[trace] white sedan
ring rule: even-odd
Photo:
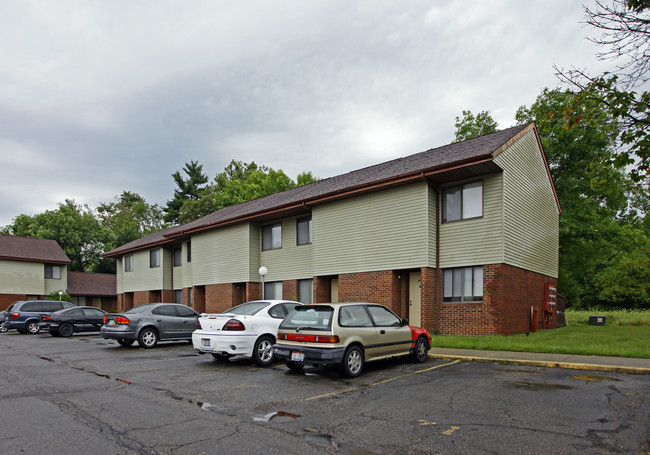
[[[274,361],[272,346],[275,342],[278,328],[283,319],[300,303],[292,301],[270,300],[248,302],[234,307],[222,314],[201,314],[199,321],[201,328],[194,331],[192,335],[193,348],[201,354],[211,353],[215,360],[226,360],[234,356],[243,356],[251,358],[259,365],[263,366],[268,365]]]

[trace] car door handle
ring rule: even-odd
[[[380,334],[385,334],[386,333],[385,330],[381,329],[383,330],[380,330]]]

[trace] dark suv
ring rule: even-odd
[[[5,319],[1,327],[8,330],[14,329],[21,333],[36,334],[39,330],[40,317],[65,308],[75,307],[75,305],[69,302],[48,300],[30,300],[28,301],[17,301],[11,304],[4,313]]]

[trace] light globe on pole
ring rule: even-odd
[[[258,272],[261,277],[262,287],[262,300],[266,299],[265,298],[265,292],[264,279],[268,272],[268,269],[265,267],[263,266],[259,268]]]

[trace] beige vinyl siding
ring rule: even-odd
[[[499,263],[503,262],[503,235],[502,174],[498,173],[482,177],[483,187],[483,217],[444,223],[440,227],[440,267],[442,268]],[[456,184],[477,181],[476,179],[453,183]]]
[[[261,266],[260,260],[261,250],[261,226],[255,222],[249,225],[249,268],[247,281],[257,282],[261,281],[259,273],[259,269]]]
[[[261,242],[257,244],[257,248],[260,252],[260,260],[259,265],[255,273],[257,276],[254,281],[259,281],[260,279],[257,273],[259,266],[266,266],[269,274],[265,277],[265,281],[278,281],[292,279],[305,279],[313,277],[312,264],[312,244],[297,245],[297,218],[294,217],[272,222],[268,224],[282,223],[282,247],[277,249],[273,249],[261,251]],[[260,233],[263,226],[261,224]]]
[[[127,291],[124,290],[124,264],[123,257],[116,257],[116,289],[117,295]]]
[[[48,295],[53,292],[64,291],[62,292],[67,292],[68,285],[67,276],[67,266],[63,265],[59,265],[60,269],[60,279],[44,279],[44,295]]]
[[[122,274],[122,292],[128,292],[154,290],[158,290],[163,289],[164,277],[163,271],[166,260],[166,250],[161,250],[161,267],[150,268],[150,258],[149,249],[132,253],[133,259],[133,271],[129,272],[124,272],[124,264],[123,257],[120,265]]]
[[[160,267],[162,275],[162,288],[155,288],[158,289],[172,290],[173,279],[172,277],[173,261],[173,252],[168,248],[162,248],[161,251],[161,267]]]
[[[534,132],[532,130],[494,160],[504,169],[504,194],[505,262],[511,265],[554,277],[558,277],[559,233],[559,212],[543,158]]]
[[[387,189],[377,192],[314,207],[312,215],[313,227],[313,253],[314,275],[318,276],[369,271],[412,268],[427,265],[429,209],[429,189],[427,184],[423,182],[405,186]]]
[[[8,294],[14,293],[17,294],[26,294],[41,295],[45,294],[44,275],[44,263],[14,261],[8,260],[0,260],[0,292]],[[62,268],[66,268],[63,264]]]
[[[245,282],[249,280],[250,276],[249,254],[250,244],[249,234],[250,226],[249,222],[217,229],[192,236],[192,265],[193,285],[201,285]]]
[[[428,222],[429,226],[428,233],[428,254],[426,266],[432,268],[436,268],[436,240],[437,218],[436,206],[439,196],[437,191],[432,188],[428,188]]]

